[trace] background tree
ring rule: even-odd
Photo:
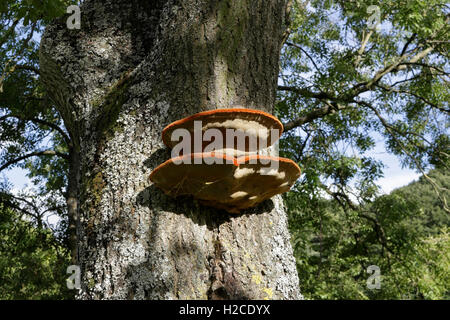
[[[66,247],[54,236],[50,230],[37,227],[31,222],[24,219],[24,215],[0,205],[0,299],[68,299],[73,298],[73,293],[68,290],[65,285],[66,267],[70,261],[70,255]]]
[[[450,260],[449,249],[450,241],[448,233],[449,217],[436,196],[432,186],[423,178],[418,181],[396,190],[390,194],[381,196],[363,206],[343,207],[335,199],[316,198],[312,204],[304,204],[309,200],[307,196],[299,193],[291,193],[286,198],[290,213],[290,224],[299,273],[302,284],[302,291],[306,298],[317,299],[448,299],[450,292]],[[381,289],[368,289],[367,284],[368,275],[367,268],[372,265],[379,266],[381,274]],[[429,176],[439,182],[445,188],[449,189],[449,177],[438,171],[431,171]]]
[[[448,122],[449,108],[448,72],[449,26],[448,5],[443,1],[382,1],[376,4],[374,11],[368,10],[371,3],[364,1],[296,1],[290,36],[283,51],[279,102],[276,109],[280,117],[286,120],[286,133],[282,148],[290,157],[295,157],[304,169],[303,181],[299,184],[300,191],[310,194],[320,190],[334,195],[344,202],[351,192],[356,192],[356,197],[362,201],[373,198],[376,191],[376,179],[382,175],[383,164],[376,160],[373,154],[376,139],[383,137],[387,151],[398,156],[404,166],[418,170],[432,184],[446,211],[449,211],[441,186],[424,173],[433,166],[448,168],[449,154]],[[373,14],[368,12],[380,12],[378,27],[369,27],[368,22]],[[348,189],[353,184],[355,190]]]
[[[37,50],[39,46],[39,39],[45,25],[54,18],[63,14],[70,1],[1,1],[0,11],[0,172],[18,166],[27,170],[35,188],[18,191],[11,190],[13,185],[4,176],[0,185],[0,210],[1,268],[1,299],[61,299],[73,297],[73,292],[68,291],[65,284],[65,271],[70,262],[68,247],[67,227],[68,223],[66,205],[64,200],[67,170],[67,135],[60,117],[47,97],[39,80],[40,75]],[[59,218],[58,226],[48,223],[48,219],[56,214]]]
[[[286,122],[287,133],[282,141],[282,149],[287,156],[296,158],[302,166],[304,174],[296,187],[286,198],[300,278],[305,296],[309,298],[448,298],[448,256],[445,249],[448,245],[448,188],[449,140],[448,135],[449,93],[448,89],[449,7],[444,1],[413,1],[384,1],[373,3],[362,1],[296,1],[290,36],[283,50],[277,112]],[[383,163],[376,159],[373,152],[376,141],[384,139],[387,151],[398,156],[403,165],[423,173],[422,182],[380,197],[376,179],[383,175]],[[382,274],[382,290],[367,290],[368,265],[380,266]],[[371,14],[380,13],[377,27],[370,26]],[[440,169],[428,174],[431,167]]]

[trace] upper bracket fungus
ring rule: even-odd
[[[277,118],[270,114],[262,111],[250,109],[238,108],[232,108],[230,109],[218,109],[209,111],[201,112],[186,118],[174,122],[165,127],[162,133],[162,139],[166,146],[170,148],[174,147],[187,137],[189,138],[190,145],[185,145],[184,148],[189,148],[194,153],[218,151],[218,146],[222,147],[225,153],[233,153],[233,155],[242,155],[246,152],[254,152],[268,147],[276,142],[283,132],[283,125]],[[209,145],[211,150],[207,149]]]
[[[300,176],[300,169],[297,164],[289,159],[260,155],[254,152],[268,147],[266,142],[270,141],[270,145],[277,141],[283,129],[281,122],[273,116],[261,111],[246,109],[220,109],[211,111],[202,112],[187,118],[172,123],[163,130],[163,140],[166,145],[178,151],[178,155],[172,152],[172,158],[155,168],[150,176],[150,180],[167,194],[174,197],[182,195],[191,195],[206,205],[226,210],[231,213],[238,213],[278,194],[288,191]],[[184,144],[184,148],[177,150],[178,144]],[[209,142],[214,138],[213,149]],[[177,133],[177,129],[182,130],[181,134]],[[184,138],[182,142],[178,139],[180,137]],[[212,135],[209,130],[214,130]]]

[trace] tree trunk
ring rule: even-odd
[[[82,273],[82,286],[79,299],[300,299],[298,278],[287,226],[287,220],[281,199],[277,197],[239,215],[235,215],[202,206],[190,198],[170,199],[148,181],[149,174],[155,167],[170,157],[170,151],[162,145],[161,130],[172,121],[204,110],[241,106],[271,112],[275,99],[280,48],[287,21],[288,6],[285,0],[161,0],[149,1],[127,0],[86,0],[81,8],[81,30],[67,30],[65,17],[48,26],[41,42],[41,63],[42,77],[51,97],[57,106],[73,139],[73,150],[78,153],[77,164],[71,166],[71,185],[78,188],[78,204],[71,204],[78,212],[77,230],[78,260]]]

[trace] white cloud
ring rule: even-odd
[[[401,170],[403,171],[398,171],[393,175],[386,174],[384,178],[379,179],[377,182],[381,187],[383,193],[389,193],[393,190],[400,187],[404,186],[419,178],[422,175],[410,170]]]
[[[13,190],[21,190],[27,187],[32,185],[31,181],[26,175],[29,171],[19,168],[16,167],[6,171],[4,174],[7,178],[9,182],[13,184]]]

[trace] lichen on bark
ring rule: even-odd
[[[82,6],[82,29],[77,33],[66,29],[64,20],[56,21],[48,26],[41,42],[41,58],[42,78],[64,118],[69,131],[76,141],[80,164],[72,167],[78,180],[77,232],[78,262],[82,271],[82,286],[79,299],[300,299],[298,279],[287,227],[287,219],[280,196],[239,214],[231,216],[225,212],[202,206],[191,198],[170,199],[148,181],[148,177],[152,170],[171,155],[162,144],[161,133],[164,126],[175,120],[200,111],[237,105],[271,111],[274,104],[280,46],[287,21],[285,0],[252,1],[248,0],[162,0],[149,2],[134,0],[86,0]]]

